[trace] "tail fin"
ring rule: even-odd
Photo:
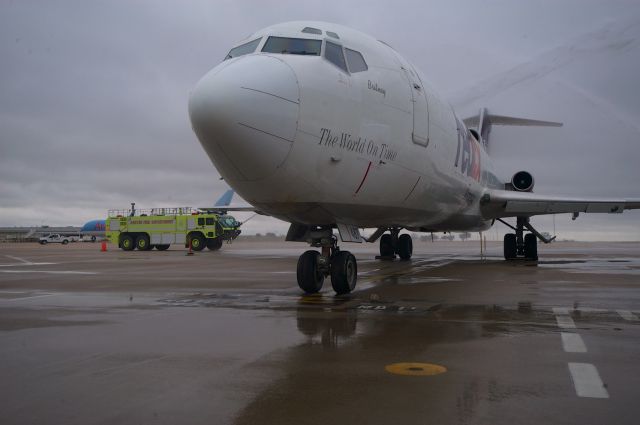
[[[234,190],[233,189],[229,189],[217,200],[214,206],[218,207],[219,206],[229,206],[231,202],[232,198],[234,194]]]
[[[485,148],[488,148],[490,132],[493,125],[516,126],[531,126],[554,127],[561,127],[564,123],[557,122],[536,120],[498,115],[490,114],[487,108],[481,108],[478,115],[462,119],[466,126],[470,127],[477,126],[477,132]]]

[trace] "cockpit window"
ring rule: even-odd
[[[322,35],[322,30],[316,28],[310,27],[306,27],[301,31],[304,33],[308,33],[313,34]]]
[[[253,53],[260,42],[261,38],[257,39],[241,45],[232,49],[225,58],[225,60],[233,58],[251,53]]]
[[[321,40],[278,37],[270,36],[267,40],[261,52],[284,54],[309,55],[314,55],[319,56],[321,52]]]
[[[337,33],[329,31],[326,32],[327,35],[336,39],[340,39],[340,38]]]
[[[325,55],[326,59],[340,68],[346,72],[348,72],[342,49],[340,45],[327,41],[325,47]]]
[[[345,48],[346,58],[348,65],[349,71],[352,73],[367,71],[368,69],[366,62],[360,52]]]

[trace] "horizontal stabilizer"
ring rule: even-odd
[[[558,122],[537,120],[490,114],[485,116],[489,120],[492,125],[517,126],[530,126],[553,127],[561,127],[564,123]],[[470,127],[476,126],[478,125],[480,116],[475,116],[463,120],[464,124]]]
[[[481,108],[478,115],[463,119],[464,124],[468,127],[475,127],[480,139],[479,141],[487,148],[489,144],[489,137],[492,126],[496,125],[509,126],[526,126],[549,127],[561,127],[563,124],[559,122],[545,121],[491,114],[487,108]]]

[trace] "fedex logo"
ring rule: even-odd
[[[458,142],[455,163],[455,168],[460,167],[460,172],[465,175],[477,181],[480,181],[481,173],[481,160],[480,147],[479,143],[467,129],[461,121],[457,118],[458,126]]]

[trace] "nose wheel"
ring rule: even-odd
[[[318,293],[322,288],[325,277],[330,277],[333,288],[337,295],[347,294],[354,290],[357,282],[357,262],[355,256],[347,251],[341,251],[337,245],[337,240],[330,229],[323,229],[321,237],[311,239],[312,246],[321,247],[323,251],[308,250],[299,257],[297,267],[297,279],[299,287],[307,294]]]
[[[297,272],[297,279],[299,287],[306,293],[316,293],[320,291],[323,285],[325,277],[319,266],[320,253],[313,250],[309,250],[302,254],[298,259]]]
[[[357,279],[357,263],[355,258],[349,251],[339,251],[334,254],[331,260],[331,280],[334,291],[338,294],[346,294],[351,292],[355,288]]]

